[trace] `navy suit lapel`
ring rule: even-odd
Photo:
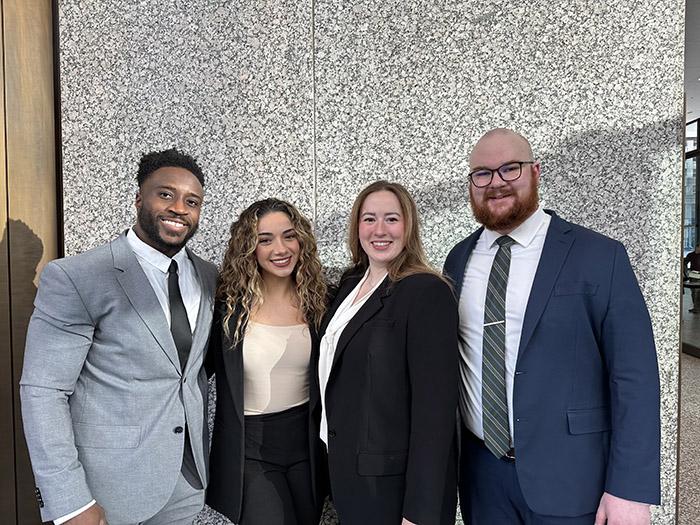
[[[181,374],[181,369],[177,352],[167,321],[156,295],[132,250],[129,245],[124,233],[111,243],[114,266],[117,271],[116,278],[122,288],[135,311],[141,318],[177,371]]]
[[[518,354],[518,358],[527,346],[549,300],[555,283],[561,271],[574,239],[569,224],[552,213],[550,223],[537,270],[535,275],[524,318]]]
[[[458,247],[458,253],[456,253],[454,258],[455,264],[445,268],[446,273],[453,281],[455,285],[455,294],[458,302],[461,295],[466,265],[473,250],[484,228],[482,226],[468,237],[462,241]]]

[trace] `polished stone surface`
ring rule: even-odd
[[[220,262],[230,221],[251,201],[272,195],[289,199],[315,220],[324,263],[335,273],[348,262],[344,241],[349,208],[360,187],[380,177],[402,182],[414,193],[421,213],[425,245],[432,262],[439,267],[449,249],[476,226],[467,205],[468,149],[483,132],[495,126],[512,127],[529,137],[543,166],[542,203],[566,218],[617,238],[626,244],[653,318],[662,382],[663,506],[655,510],[655,524],[673,524],[675,508],[679,309],[678,287],[681,210],[681,159],[683,92],[683,1],[553,2],[502,0],[282,1],[176,0],[171,2],[108,0],[59,0],[62,155],[66,254],[76,253],[103,242],[133,223],[136,161],[142,152],[176,146],[197,156],[209,177],[200,233],[193,240],[192,247],[207,258]]]
[[[78,252],[109,239],[134,222],[133,199],[137,189],[135,178],[138,158],[145,152],[175,146],[199,159],[207,177],[205,206],[202,214],[201,233],[193,239],[192,247],[203,256],[219,262],[223,254],[229,225],[238,213],[253,201],[270,195],[286,198],[297,204],[304,213],[312,214],[314,205],[313,152],[313,115],[310,5],[292,1],[260,2],[220,0],[160,2],[65,0],[59,2],[62,149],[66,254]]]
[[[380,177],[401,182],[415,194],[424,224],[424,242],[432,260],[439,266],[450,248],[476,226],[467,205],[468,150],[478,137],[493,126],[512,127],[531,139],[535,155],[542,162],[541,203],[568,219],[621,240],[627,248],[649,306],[655,332],[662,384],[662,506],[654,510],[656,523],[673,523],[675,512],[679,307],[678,287],[681,208],[681,165],[683,2],[628,3],[479,1],[389,2],[317,0],[315,14],[315,53],[317,113],[318,228],[328,262],[341,266],[345,256],[339,234],[346,223],[350,205],[358,188]]]

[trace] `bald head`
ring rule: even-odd
[[[490,167],[485,161],[496,162],[494,168],[504,163],[515,160],[522,161],[529,161],[534,160],[531,147],[529,141],[524,137],[518,133],[506,128],[495,128],[485,133],[477,142],[472,149],[470,157],[470,168],[473,169],[477,167]]]
[[[476,219],[486,227],[502,234],[507,234],[524,222],[538,207],[538,188],[540,173],[540,166],[533,158],[529,142],[521,135],[509,129],[497,128],[485,133],[475,145],[470,156],[470,203]]]

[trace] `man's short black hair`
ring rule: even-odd
[[[192,173],[199,181],[204,188],[204,174],[194,158],[175,149],[175,147],[167,150],[158,152],[150,152],[143,155],[140,160],[138,169],[137,178],[139,188],[143,185],[144,181],[154,172],[163,167],[177,167],[185,169]]]

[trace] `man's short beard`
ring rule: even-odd
[[[137,212],[137,222],[141,228],[151,241],[156,249],[164,253],[174,249],[180,250],[196,232],[198,228],[198,224],[192,225],[190,230],[182,242],[174,243],[168,242],[160,236],[156,222],[158,219],[153,220],[151,213],[142,206]]]
[[[491,212],[486,204],[478,205],[471,195],[472,191],[470,187],[470,204],[476,220],[489,230],[500,232],[509,232],[516,228],[526,220],[531,215],[536,211],[539,205],[539,198],[536,184],[533,182],[528,195],[523,201],[517,197],[512,207],[505,215],[497,214]]]

